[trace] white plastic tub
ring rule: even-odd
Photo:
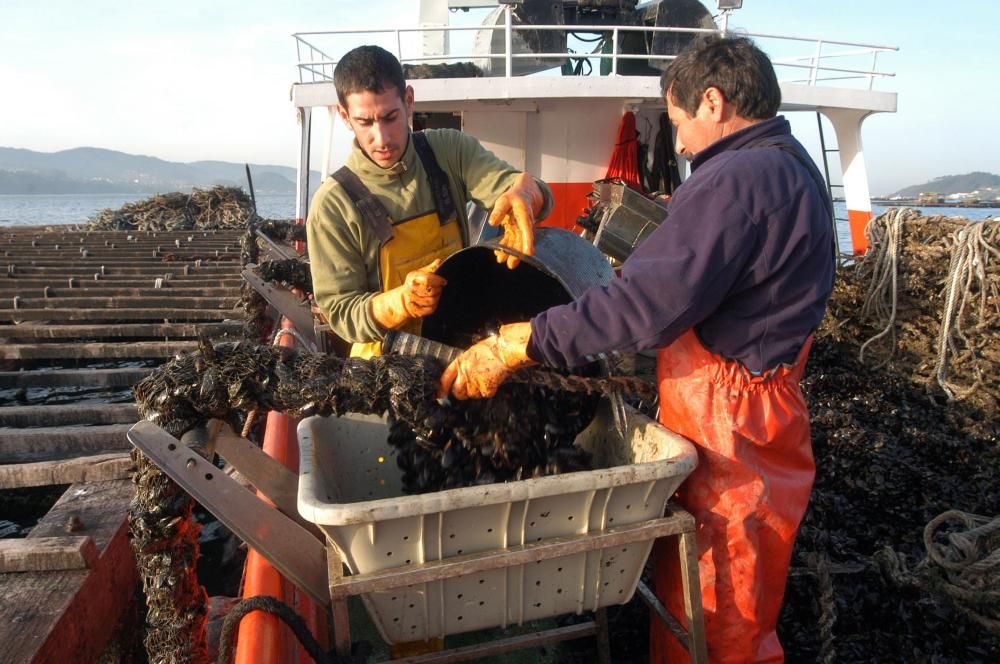
[[[400,476],[383,419],[374,416],[308,417],[299,424],[300,468],[298,506],[302,517],[324,527],[352,573],[367,573],[456,556],[496,550],[555,537],[594,533],[663,516],[665,503],[696,465],[696,453],[690,442],[646,417],[629,410],[627,441],[615,432],[608,406],[604,403],[593,423],[576,440],[592,453],[596,470],[411,496],[401,494]],[[389,643],[416,641],[598,608],[630,600],[653,542],[649,540],[361,596],[383,638]]]

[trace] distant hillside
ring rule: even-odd
[[[132,193],[160,193],[170,191],[186,191],[193,187],[206,188],[217,184],[246,187],[245,164],[219,161],[172,162],[149,156],[129,154],[105,149],[85,147],[49,153],[0,146],[0,194]],[[285,166],[250,164],[255,192],[263,193],[294,193],[296,169]],[[319,181],[319,174],[314,172],[311,178],[314,184]]]
[[[916,198],[922,193],[931,192],[946,196],[952,194],[969,193],[988,189],[995,190],[1000,190],[1000,175],[982,172],[973,172],[963,175],[952,175],[939,177],[922,184],[906,187],[892,194],[903,198]]]

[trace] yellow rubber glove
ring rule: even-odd
[[[498,334],[483,339],[465,351],[447,367],[441,377],[437,397],[444,398],[450,392],[460,400],[471,398],[488,398],[494,395],[501,384],[516,370],[536,363],[527,356],[526,347],[531,334],[530,322],[521,322],[501,326]]]
[[[504,231],[500,244],[520,252],[525,255],[533,255],[534,247],[534,231],[535,217],[541,210],[545,199],[535,179],[526,173],[521,173],[509,189],[498,197],[488,221],[489,225],[496,226],[502,224]],[[505,263],[509,269],[513,269],[521,262],[518,257],[496,249],[497,263]]]
[[[442,290],[447,281],[434,273],[442,263],[440,258],[422,268],[408,273],[403,284],[395,288],[377,295],[371,300],[372,314],[376,321],[386,329],[396,329],[412,319],[421,318],[435,312]]]

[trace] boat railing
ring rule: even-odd
[[[563,62],[591,60],[590,73],[598,72],[602,75],[619,76],[622,62],[629,60],[666,61],[674,59],[676,55],[620,53],[620,37],[629,32],[641,32],[650,40],[659,32],[686,35],[723,32],[715,29],[640,26],[575,25],[512,25],[509,11],[502,25],[432,26],[399,28],[351,29],[301,32],[293,34],[296,43],[299,83],[331,82],[337,60],[330,51],[344,52],[363,43],[377,43],[390,50],[405,64],[416,64],[503,60],[502,77],[518,76],[512,61],[521,59],[552,60],[554,70]],[[729,32],[749,37],[770,55],[780,79],[785,82],[812,85],[825,85],[847,82],[873,89],[875,80],[896,75],[879,68],[878,57],[881,53],[896,51],[897,47],[807,37],[745,32]],[[602,34],[611,40],[607,52],[576,52],[569,48],[563,52],[514,52],[515,35],[531,31],[558,31],[576,34],[583,33]],[[498,30],[504,31],[504,51],[494,53],[466,52],[426,55],[412,55],[415,38],[440,38],[441,33],[462,33]],[[593,67],[594,62],[610,61],[610,68]]]

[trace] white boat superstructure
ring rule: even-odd
[[[298,110],[302,129],[297,217],[305,218],[308,204],[308,169],[313,111],[325,109],[323,175],[334,171],[334,137],[340,122],[335,111],[337,98],[332,79],[338,57],[352,47],[375,42],[395,52],[404,65],[471,63],[460,77],[408,79],[415,91],[414,111],[424,126],[453,126],[476,136],[485,146],[515,166],[546,180],[557,201],[548,223],[571,228],[587,204],[593,181],[606,177],[623,113],[633,111],[642,142],[653,146],[664,106],[659,87],[659,69],[676,55],[653,48],[664,39],[678,43],[700,33],[725,31],[732,3],[720,2],[719,24],[712,23],[708,10],[694,0],[665,0],[636,6],[634,12],[668,14],[662,7],[681,7],[689,12],[687,26],[661,25],[662,20],[617,22],[594,10],[595,5],[635,6],[636,2],[592,0],[562,3],[597,19],[594,23],[567,23],[560,14],[553,23],[528,23],[516,13],[525,3],[499,0],[421,0],[419,26],[367,30],[347,29],[296,33],[299,81],[292,88],[292,101]],[[896,93],[876,90],[875,83],[894,74],[879,68],[878,56],[896,47],[742,31],[771,56],[782,86],[782,113],[810,112],[826,118],[835,132],[837,149],[828,149],[819,121],[823,164],[831,183],[827,153],[839,153],[841,180],[833,194],[845,198],[854,252],[865,250],[863,228],[871,216],[870,194],[861,138],[861,124],[870,114],[896,111]],[[493,8],[483,25],[448,24],[458,9]],[[600,45],[593,52],[572,49],[596,42]],[[561,50],[547,50],[555,42]],[[568,71],[586,75],[559,75]]]

